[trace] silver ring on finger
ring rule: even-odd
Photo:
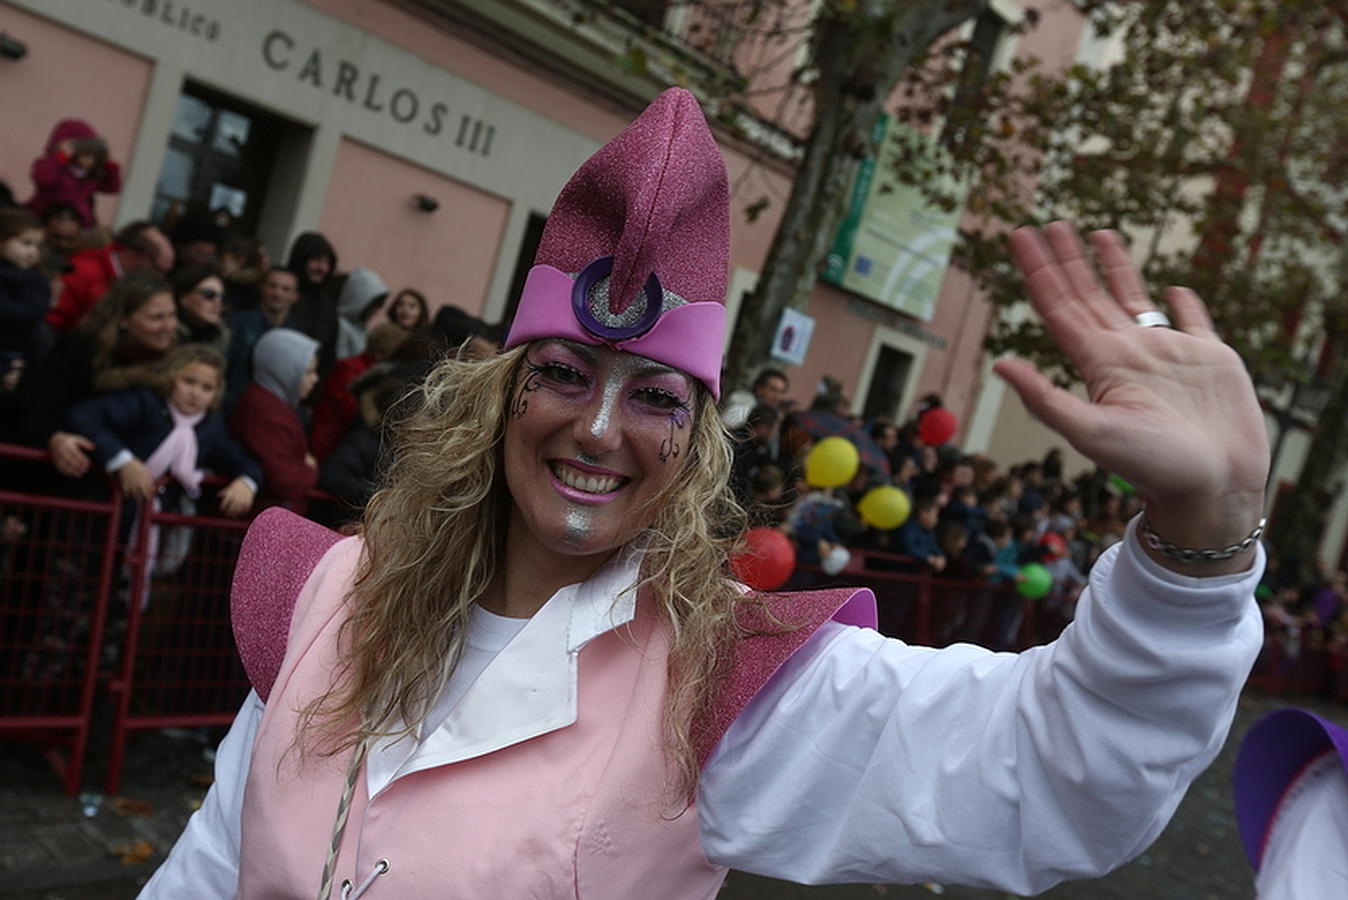
[[[1166,314],[1157,310],[1148,310],[1134,316],[1134,321],[1137,326],[1146,327],[1161,327],[1170,328],[1172,323]]]

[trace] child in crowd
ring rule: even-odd
[[[772,463],[765,463],[756,470],[751,487],[751,501],[746,508],[749,527],[763,526],[776,527],[784,523],[786,510],[784,502],[786,487],[786,474],[780,466]]]
[[[429,304],[424,295],[412,288],[405,288],[392,297],[385,309],[386,315],[389,321],[411,331],[421,330],[430,326]]]
[[[43,232],[39,220],[27,210],[15,207],[0,210],[0,392],[13,391],[17,386],[25,366],[43,355],[46,345],[42,323],[50,305],[50,282],[37,267],[41,260]]]
[[[299,506],[306,493],[316,485],[318,476],[317,461],[310,452],[301,413],[301,405],[317,383],[319,342],[297,331],[286,328],[273,328],[258,338],[253,350],[253,381],[239,399],[230,421],[231,427],[247,449],[261,464],[267,487],[265,502]]]
[[[336,497],[343,504],[346,520],[358,519],[377,487],[385,450],[384,422],[389,413],[406,393],[409,385],[387,363],[363,373],[350,387],[358,406],[357,420],[330,454],[321,461],[319,486]],[[395,328],[391,323],[382,323]]]
[[[946,567],[947,560],[936,538],[935,529],[939,518],[940,504],[936,497],[918,497],[907,521],[899,529],[897,545],[897,551],[920,561],[926,570],[939,573]]]
[[[356,422],[358,413],[354,382],[377,364],[391,358],[408,338],[409,332],[404,328],[391,322],[382,322],[370,329],[363,352],[339,360],[328,375],[319,383],[313,404],[313,414],[309,432],[310,449],[321,464]]]
[[[794,538],[797,562],[806,565],[820,565],[828,575],[837,574],[845,567],[850,558],[837,527],[837,519],[845,508],[845,502],[830,491],[813,489],[800,498],[792,509],[788,519],[789,531]]]
[[[263,472],[231,436],[217,408],[223,392],[225,360],[218,350],[205,345],[189,344],[175,349],[164,359],[162,380],[157,389],[141,388],[97,394],[75,404],[65,414],[63,428],[92,442],[94,460],[116,476],[125,494],[132,499],[149,499],[155,495],[157,479],[169,475],[190,497],[198,497],[203,467],[233,479],[218,495],[219,510],[227,516],[242,516],[251,509]]]
[[[43,154],[33,162],[31,173],[35,192],[25,205],[35,214],[40,214],[51,203],[67,203],[80,215],[82,227],[89,228],[97,224],[94,209],[94,193],[120,193],[122,185],[119,165],[110,158],[106,141],[86,122],[76,119],[64,119],[55,124]]]

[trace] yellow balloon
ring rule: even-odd
[[[906,494],[899,488],[888,485],[874,487],[863,496],[857,507],[859,514],[865,523],[880,530],[891,530],[903,524],[908,517],[910,510],[910,503]]]
[[[855,446],[847,439],[837,436],[825,438],[814,445],[805,459],[805,473],[807,483],[814,487],[829,488],[841,486],[851,481],[859,468],[859,454]]]

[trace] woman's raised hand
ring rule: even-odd
[[[994,369],[1016,389],[1028,409],[1090,459],[1133,484],[1146,502],[1148,517],[1157,533],[1183,547],[1212,548],[1235,544],[1250,532],[1261,516],[1270,457],[1264,419],[1249,376],[1237,354],[1217,338],[1203,303],[1189,289],[1173,287],[1165,295],[1175,318],[1175,328],[1139,326],[1133,317],[1156,310],[1118,232],[1100,231],[1089,235],[1096,261],[1093,266],[1074,227],[1058,221],[1042,229],[1020,228],[1009,237],[1013,258],[1026,283],[1030,298],[1052,337],[1083,378],[1089,401],[1056,387],[1030,364],[1018,359],[999,360]],[[1251,557],[1245,553],[1225,563],[1186,564],[1153,552],[1153,557],[1170,569],[1191,574],[1218,574],[1247,568]]]

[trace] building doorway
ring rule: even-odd
[[[913,355],[893,346],[882,344],[875,359],[870,381],[862,411],[863,419],[870,421],[878,417],[885,417],[901,424],[902,406],[914,362]]]
[[[290,123],[198,85],[188,83],[178,98],[169,140],[156,187],[151,215],[154,221],[170,224],[184,215],[211,214],[237,234],[257,235],[273,165]]]
[[[531,212],[520,245],[505,308],[501,317],[501,323],[508,323],[512,321],[519,304],[520,296],[538,250],[547,220],[547,216]]]

